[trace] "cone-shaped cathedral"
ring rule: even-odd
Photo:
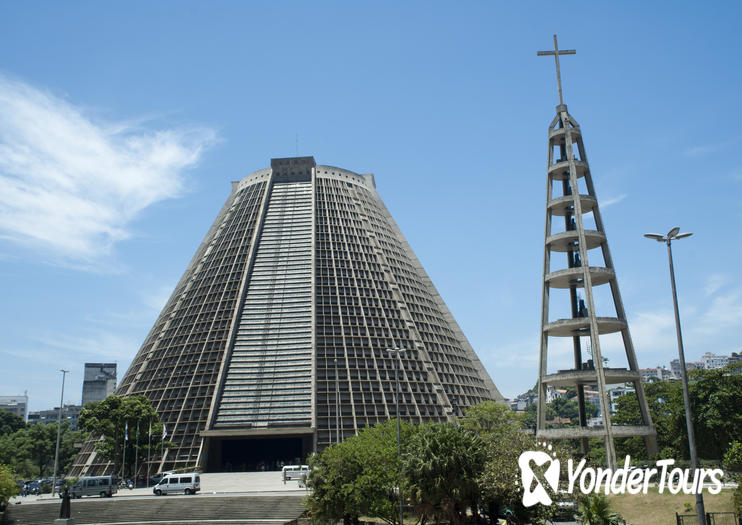
[[[145,394],[153,404],[176,446],[150,461],[149,473],[197,466],[208,471],[272,468],[283,462],[303,461],[309,453],[355,434],[359,429],[395,416],[395,356],[386,349],[400,347],[400,417],[414,422],[443,421],[482,401],[503,399],[375,190],[374,177],[334,167],[317,165],[312,157],[273,159],[270,168],[256,172],[233,184],[231,193],[120,384],[117,395]],[[71,475],[94,475],[112,467],[94,453],[92,442],[87,442],[76,459]]]

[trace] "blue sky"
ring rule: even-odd
[[[61,368],[69,368],[66,401],[79,403],[84,361],[118,361],[121,377],[229,192],[231,182],[267,165],[274,156],[313,155],[318,162],[376,175],[377,189],[503,394],[512,397],[535,384],[541,299],[547,126],[553,118],[557,97],[553,59],[535,56],[537,50],[551,49],[553,32],[562,46],[578,52],[562,60],[565,102],[581,127],[640,366],[667,364],[676,354],[666,251],[641,235],[678,226],[695,234],[674,247],[687,358],[694,361],[707,351],[727,354],[742,349],[742,280],[739,273],[742,175],[739,89],[742,79],[738,25],[742,9],[738,2],[649,4],[642,2],[599,4],[536,2],[231,2],[162,2],[3,3],[0,7],[0,300],[0,395],[28,392],[32,411],[58,405]],[[554,368],[568,358],[565,348],[554,348]],[[617,345],[607,342],[605,352],[618,363]]]

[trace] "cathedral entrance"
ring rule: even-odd
[[[279,436],[271,437],[267,436],[253,437],[213,437],[209,439],[208,456],[206,463],[206,472],[240,472],[273,471],[280,470],[283,465],[305,464],[312,451],[312,435],[308,436]]]

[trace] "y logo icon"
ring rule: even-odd
[[[524,507],[529,507],[537,503],[541,503],[545,505],[551,505],[552,500],[544,487],[541,477],[537,477],[531,466],[531,461],[537,468],[550,463],[548,467],[543,473],[543,478],[554,491],[558,490],[558,486],[560,473],[560,463],[558,459],[554,459],[545,452],[541,451],[525,451],[520,456],[518,462],[521,472],[521,480],[524,492],[522,500]]]

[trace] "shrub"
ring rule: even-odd
[[[579,500],[579,509],[578,516],[584,525],[617,525],[622,522],[620,515],[614,512],[611,508],[610,502],[606,496],[602,494],[592,494],[583,496]]]
[[[5,509],[7,503],[10,498],[20,494],[20,489],[15,479],[15,475],[8,465],[0,464],[0,511]]]

